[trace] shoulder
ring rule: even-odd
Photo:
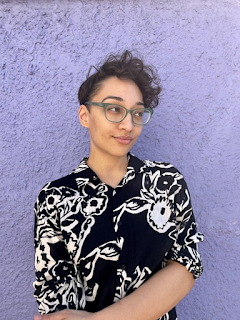
[[[76,180],[81,176],[82,176],[84,171],[87,171],[87,167],[85,159],[87,158],[83,158],[80,162],[78,166],[69,173],[68,175],[61,177],[58,179],[51,181],[44,185],[44,187],[40,190],[42,191],[46,191],[55,188],[68,188],[77,189],[77,184]]]
[[[167,174],[169,173],[171,175],[182,175],[178,169],[173,165],[171,163],[158,161],[147,160],[143,160],[143,162],[146,168],[150,170],[158,171],[158,170],[163,174]]]
[[[78,192],[78,188],[76,183],[75,176],[74,172],[71,172],[71,173],[65,176],[47,183],[41,188],[37,198],[36,204],[34,205],[40,205],[45,203],[50,204],[56,203],[65,198],[74,196]]]
[[[55,180],[51,181],[44,185],[45,186],[41,189],[45,191],[52,188],[59,188],[63,187],[70,188],[76,188],[76,184],[75,180],[74,173],[70,173],[70,174]]]
[[[187,191],[188,194],[187,188],[188,190],[187,185],[185,180],[182,174],[175,166],[170,163],[166,162],[147,160],[140,160],[135,157],[136,161],[138,164],[138,171],[145,183],[150,184],[154,186],[160,191],[160,190],[168,193],[168,195],[172,195],[176,196],[178,194],[184,195]]]
[[[41,189],[38,195],[34,205],[34,209],[36,221],[42,221],[42,219],[50,219],[56,229],[59,225],[59,219],[64,212],[68,209],[74,208],[75,203],[79,197],[79,192],[74,178],[74,174],[70,174],[68,175],[48,183]]]
[[[183,176],[179,170],[173,165],[170,163],[161,161],[145,160],[141,160],[138,158],[132,155],[131,156],[131,161],[136,164],[139,169],[139,172],[157,172],[157,170],[162,177],[162,175],[167,176],[174,176],[180,178],[178,179],[183,178]]]

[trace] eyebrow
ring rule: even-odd
[[[101,101],[102,102],[103,102],[108,99],[111,99],[123,102],[124,101],[121,97],[115,96],[108,96]],[[142,102],[137,102],[136,105],[144,106],[144,103]]]
[[[124,100],[120,97],[116,96],[108,96],[101,101],[103,102],[108,99],[113,99],[118,101],[122,101]]]

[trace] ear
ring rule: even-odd
[[[78,111],[79,118],[80,122],[82,125],[84,127],[88,128],[89,126],[89,112],[86,106],[85,105],[81,105]]]

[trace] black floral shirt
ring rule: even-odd
[[[90,312],[95,312],[104,308],[121,299],[132,292],[159,270],[165,266],[169,259],[182,263],[197,279],[202,273],[201,259],[197,249],[197,243],[203,240],[203,235],[197,232],[195,219],[193,214],[188,190],[182,175],[171,164],[148,161],[142,161],[129,153],[128,171],[115,189],[101,182],[94,172],[86,164],[87,159],[83,159],[75,170],[69,175],[46,185],[41,191],[35,205],[35,260],[36,278],[34,282],[35,296],[39,304],[39,313],[49,313],[67,308],[72,309],[83,309]],[[177,320],[175,308],[160,319],[162,320]]]

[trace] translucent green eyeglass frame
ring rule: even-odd
[[[131,110],[127,109],[124,107],[116,104],[110,103],[101,103],[88,101],[84,103],[87,107],[89,105],[98,106],[104,108],[104,113],[107,120],[111,122],[118,123],[122,121],[126,118],[127,114],[129,113],[131,114],[132,122],[136,125],[144,125],[148,123],[153,113],[153,109],[147,108],[140,108]],[[125,110],[125,114],[124,115],[120,120],[116,120],[116,121],[108,119],[106,111],[108,106],[114,106],[119,107]],[[138,110],[145,111],[149,114],[149,117],[145,123],[136,123],[133,118],[133,114],[137,111],[140,111]]]

